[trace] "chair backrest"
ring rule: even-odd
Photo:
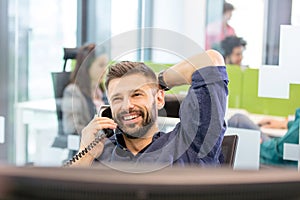
[[[222,152],[224,160],[223,166],[224,165],[233,166],[235,158],[238,141],[238,136],[236,135],[225,135],[223,139],[222,146]]]
[[[62,120],[61,99],[62,100],[64,90],[67,85],[68,84],[71,72],[53,72],[51,73],[52,77],[54,93],[56,104],[56,110],[58,122],[58,133],[59,135],[63,135]]]
[[[185,95],[178,95],[170,94],[166,94],[165,97],[165,103],[164,108],[159,110],[158,115],[164,117],[180,118],[179,117],[179,113],[180,105],[185,97]]]
[[[65,60],[63,67],[63,72],[67,71],[66,70],[66,65],[68,60],[71,59],[76,59],[76,58],[79,48],[64,48],[64,55],[63,59]]]

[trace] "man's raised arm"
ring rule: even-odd
[[[186,59],[175,65],[169,68],[163,72],[163,79],[166,84],[169,88],[176,86],[187,84],[191,84],[192,74],[198,69],[209,66],[224,66],[225,64],[223,56],[218,52],[214,50],[208,50],[196,55]]]

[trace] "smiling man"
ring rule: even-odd
[[[94,148],[71,165],[78,166],[89,166],[97,161],[109,164],[124,162],[138,164],[147,164],[163,166],[176,165],[184,166],[189,165],[211,165],[215,166],[220,164],[221,145],[226,127],[224,120],[226,105],[228,80],[223,57],[217,51],[209,50],[185,60],[160,73],[157,78],[153,71],[143,63],[126,61],[118,63],[110,67],[106,79],[107,92],[112,112],[113,119],[102,117],[96,117],[83,129],[80,147],[81,152],[94,139],[97,133],[103,129],[115,129],[115,135],[103,142],[98,143]],[[180,121],[171,132],[165,133],[160,131],[158,127],[158,110],[164,107],[164,90],[184,84],[191,84],[190,89],[180,108]]]

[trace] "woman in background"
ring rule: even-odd
[[[62,102],[63,124],[63,130],[66,135],[75,134],[81,134],[82,129],[88,124],[97,112],[97,110],[102,104],[107,104],[107,100],[105,94],[103,83],[103,78],[108,60],[107,56],[103,55],[96,57],[95,52],[95,44],[90,44],[81,47],[78,52],[76,58],[76,64],[75,68],[71,74],[70,78],[70,82],[64,90]],[[71,151],[69,156],[73,156],[77,152]]]

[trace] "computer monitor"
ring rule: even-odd
[[[139,174],[126,173],[106,168],[50,168],[0,167],[0,199],[28,199],[32,200],[39,199],[70,199],[74,200],[81,199],[123,199],[127,200],[142,199],[161,199],[165,200],[170,199],[174,200],[179,199],[260,199],[300,199],[300,174],[294,169],[279,170],[243,171],[237,171],[227,168],[209,168],[189,167],[185,168],[179,167],[166,168],[155,172]]]

